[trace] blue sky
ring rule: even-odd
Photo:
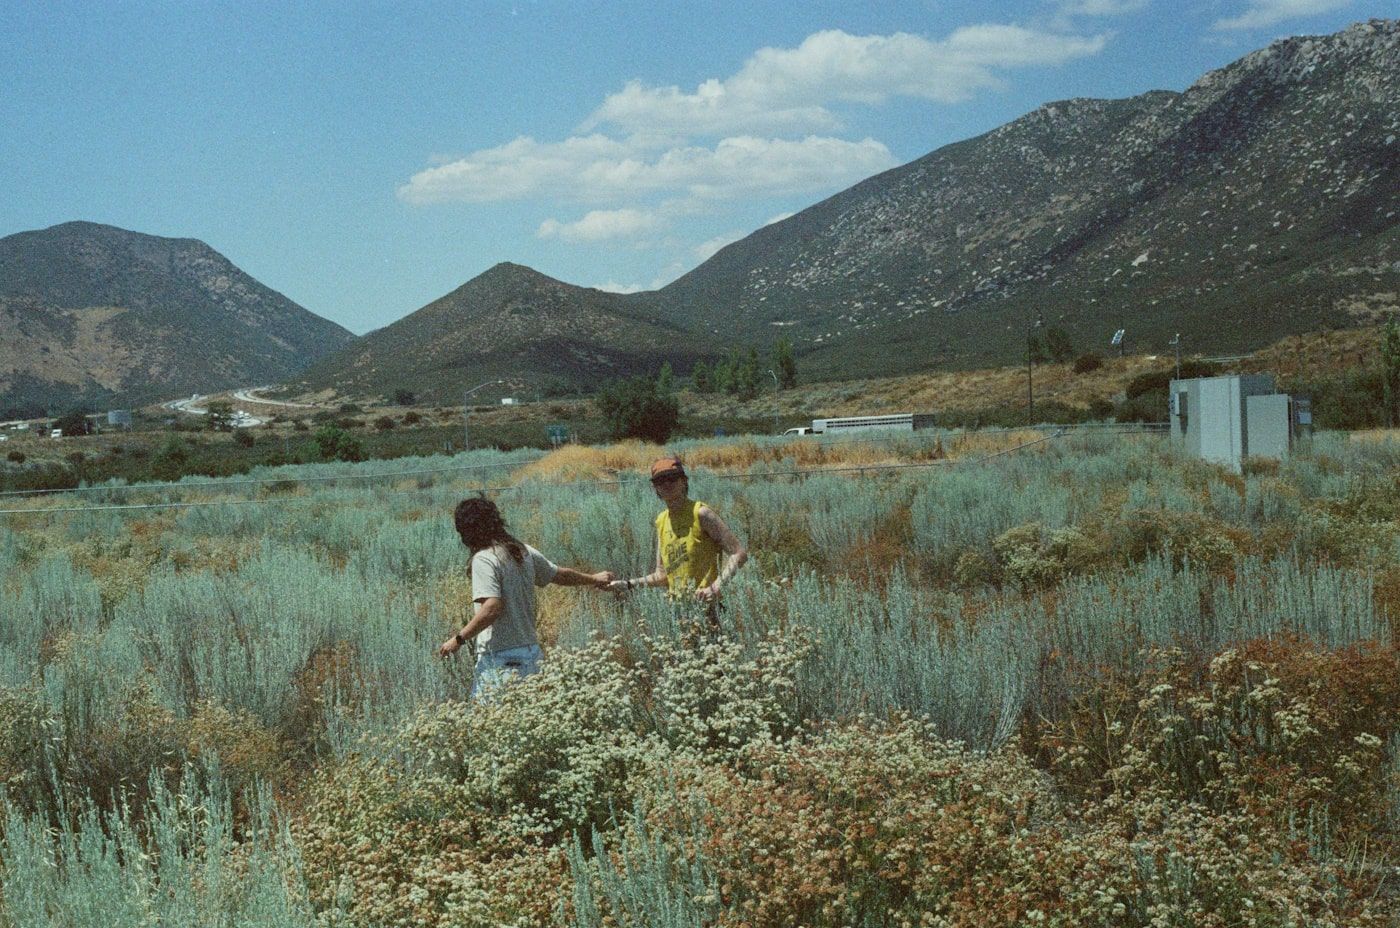
[[[1027,0],[1023,2],[667,2],[266,3],[164,2],[0,2],[0,236],[80,218],[158,235],[201,238],[258,279],[311,310],[361,333],[393,322],[505,259],[575,284],[621,290],[653,289],[694,267],[720,246],[876,173],[1007,122],[1048,101],[1082,96],[1124,97],[1159,88],[1183,90],[1200,75],[1284,35],[1334,32],[1359,19],[1400,16],[1400,0]]]

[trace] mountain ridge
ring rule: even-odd
[[[1221,348],[1245,348],[1268,342],[1282,333],[1347,324],[1349,311],[1336,305],[1396,290],[1395,213],[1400,177],[1395,144],[1400,23],[1381,19],[1327,37],[1296,37],[1275,43],[1198,79],[1186,91],[1154,91],[1121,100],[1080,99],[1048,103],[988,133],[944,147],[866,180],[727,247],[662,290],[641,296],[664,318],[693,318],[712,332],[722,327],[749,340],[771,341],[777,330],[794,341],[807,369],[820,373],[891,371],[888,348],[916,340],[930,349],[918,362],[968,367],[1011,359],[1024,350],[1024,330],[1039,311],[1086,345],[1100,346],[1115,328],[1127,326],[1140,342],[1161,347],[1178,328],[1204,333],[1222,319],[1235,324],[1218,338]],[[1270,244],[1264,239],[1274,217],[1250,216],[1265,204],[1307,226],[1292,235],[1295,258],[1275,252],[1270,257],[1297,265],[1262,282],[1251,277]],[[1309,175],[1296,151],[1330,147],[1312,173],[1343,174],[1342,197]],[[1376,287],[1335,286],[1348,268],[1385,265]],[[874,335],[879,347],[861,357],[839,345],[839,340]],[[1257,242],[1239,242],[1238,219],[1264,220],[1253,224]],[[1190,240],[1214,256],[1214,267],[1190,260]],[[1287,298],[1292,318],[1255,318]],[[1242,261],[1226,262],[1232,248],[1267,249]],[[1370,237],[1360,250],[1347,238],[1357,225]],[[1135,281],[1133,293],[1123,294],[1114,273]],[[1163,307],[1150,313],[1124,306],[1128,301]],[[1210,211],[1228,217],[1228,223],[1201,222]],[[1073,289],[1081,306],[1059,294]]]
[[[571,285],[514,262],[502,262],[394,323],[363,336],[358,342],[310,367],[289,389],[307,393],[331,388],[343,394],[389,396],[406,389],[426,401],[452,402],[477,382],[503,378],[512,390],[545,394],[595,384],[602,378],[656,373],[665,358],[687,367],[710,353],[686,346],[690,334],[680,327],[636,312],[627,296]]]
[[[314,314],[247,275],[215,249],[194,238],[167,238],[80,220],[0,237],[0,407],[132,405],[177,395],[286,379],[310,361],[355,340],[354,334]]]

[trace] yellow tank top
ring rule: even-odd
[[[666,571],[668,593],[674,596],[705,587],[713,583],[718,575],[721,547],[703,531],[698,510],[705,504],[694,500],[689,510],[673,519],[669,509],[663,510],[656,519],[656,524],[661,564]]]

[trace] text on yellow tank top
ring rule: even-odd
[[[699,515],[703,502],[693,501],[686,511],[673,517],[669,508],[661,512],[656,519],[656,525],[661,563],[666,572],[668,593],[675,596],[711,585],[718,576],[720,546],[704,532]]]

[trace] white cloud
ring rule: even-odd
[[[1289,19],[1317,14],[1348,6],[1351,0],[1248,0],[1247,9],[1239,16],[1217,20],[1212,27],[1217,30],[1244,30],[1268,27]]]
[[[640,292],[644,289],[641,285],[633,284],[620,284],[612,281],[602,284],[594,285],[594,288],[606,292],[622,294],[627,294]]]
[[[552,218],[545,220],[537,229],[537,237],[543,239],[557,238],[568,243],[591,243],[609,240],[635,238],[657,231],[664,223],[658,215],[635,209],[626,208],[613,210],[593,210],[574,223],[562,223]]]
[[[1112,16],[1141,11],[1149,5],[1149,0],[1064,0],[1060,5],[1060,13],[1067,15],[1094,16]]]
[[[702,263],[711,257],[724,247],[745,237],[747,233],[739,232],[731,232],[714,237],[692,248],[692,254],[697,262]]]
[[[459,160],[419,172],[397,191],[401,199],[414,204],[456,201],[479,202],[542,198],[582,201],[606,201],[652,194],[680,195],[700,202],[748,196],[802,193],[838,189],[897,163],[885,145],[868,138],[859,142],[815,136],[794,140],[741,136],[722,139],[713,148],[686,146],[657,152],[634,140],[620,142],[595,134],[544,144],[524,136],[497,148],[482,150]],[[563,224],[556,224],[550,231],[563,236]]]
[[[1040,31],[1012,25],[986,24],[962,27],[938,42],[904,32],[885,36],[854,36],[836,29],[811,34],[796,48],[761,48],[731,78],[707,80],[689,94],[676,86],[649,87],[635,80],[607,98],[585,123],[587,130],[609,124],[630,132],[671,132],[716,135],[759,132],[830,131],[841,123],[827,107],[836,102],[875,104],[900,96],[943,102],[964,101],[978,91],[1002,84],[995,71],[1021,67],[1056,65],[1101,51],[1107,38]]]
[[[559,143],[540,143],[524,135],[509,143],[429,168],[414,175],[409,182],[398,189],[398,195],[409,203],[420,204],[456,200],[483,202],[515,199],[536,194],[544,187],[566,188],[570,182],[570,174],[579,164],[627,158],[630,150],[627,145],[599,134],[571,138]]]

